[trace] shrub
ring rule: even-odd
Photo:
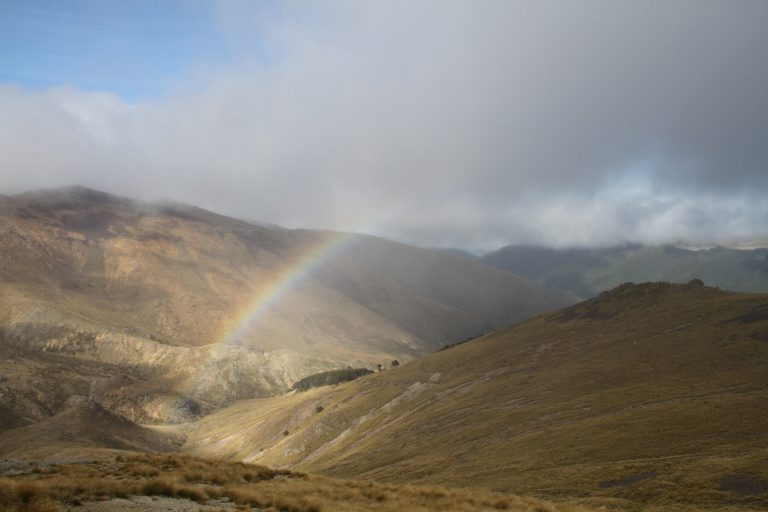
[[[149,477],[158,476],[161,472],[156,468],[147,464],[128,464],[125,469],[132,475],[135,476],[142,476]]]
[[[354,380],[362,376],[372,373],[370,370],[363,368],[351,369],[334,370],[311,375],[296,382],[291,388],[299,391],[305,391],[315,387],[333,385]]]
[[[142,494],[149,495],[153,495],[174,496],[176,492],[176,489],[173,481],[165,478],[153,478],[145,483],[142,488]]]
[[[47,497],[39,497],[17,508],[17,512],[63,512],[64,509],[59,505]]]
[[[34,498],[40,494],[40,488],[36,485],[32,483],[28,482],[24,482],[16,486],[16,496],[17,500],[23,503],[30,503]]]

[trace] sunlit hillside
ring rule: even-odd
[[[656,510],[668,510],[674,506],[692,510],[767,506],[768,473],[765,466],[768,392],[768,296],[726,293],[694,282],[685,286],[656,283],[623,285],[590,301],[530,320],[394,369],[343,384],[278,398],[241,402],[203,419],[191,432],[184,449],[199,454],[290,467],[334,476],[375,478],[383,481],[483,487],[563,499],[580,497],[591,502],[635,509],[641,502]]]

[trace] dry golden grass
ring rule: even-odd
[[[768,494],[759,490],[768,479],[768,296],[729,293],[701,286],[646,284],[621,287],[595,300],[537,318],[388,371],[332,388],[311,390],[306,393],[239,403],[201,419],[190,433],[184,448],[198,455],[210,454],[344,478],[370,478],[378,481],[450,486],[485,486],[496,490],[638,510],[649,508],[703,510],[768,508]],[[749,495],[729,488],[728,480],[756,481]],[[279,434],[289,424],[290,436]]]
[[[278,470],[247,464],[204,459],[174,454],[154,455],[119,456],[115,459],[76,464],[65,464],[31,469],[23,474],[0,478],[0,501],[6,509],[18,512],[57,512],[91,501],[104,501],[114,498],[129,498],[134,495],[161,496],[191,500],[203,504],[215,499],[241,507],[248,507],[285,512],[359,511],[398,512],[408,511],[425,512],[436,510],[471,512],[503,510],[518,512],[580,512],[588,509],[575,506],[558,506],[538,499],[478,490],[438,488],[376,483],[372,481],[349,481]]]

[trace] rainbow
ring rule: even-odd
[[[294,288],[318,267],[338,254],[357,238],[355,234],[338,232],[323,232],[319,240],[312,240],[269,279],[259,284],[257,292],[220,338],[214,343],[201,348],[205,353],[205,360],[198,365],[198,370],[187,379],[181,390],[186,396],[194,396],[196,389],[209,371],[213,363],[239,342],[248,336],[268,311],[288,292]]]
[[[246,337],[264,315],[282,296],[306,278],[315,269],[324,262],[330,259],[347,246],[353,235],[346,233],[330,232],[326,235],[327,239],[308,248],[280,271],[269,282],[262,285],[257,293],[230,328],[225,333],[217,343],[221,346],[229,346]]]

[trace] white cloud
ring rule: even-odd
[[[764,232],[767,203],[756,199],[768,192],[768,100],[768,65],[761,52],[768,44],[768,5],[764,2],[657,1],[513,2],[286,2],[273,14],[226,2],[220,25],[248,49],[249,27],[257,28],[275,62],[215,72],[198,91],[131,106],[111,94],[64,88],[35,92],[0,86],[0,190],[10,191],[78,183],[141,198],[173,198],[249,218],[295,226],[365,229],[413,242],[483,248],[509,242],[538,242],[555,245],[716,239]]]

